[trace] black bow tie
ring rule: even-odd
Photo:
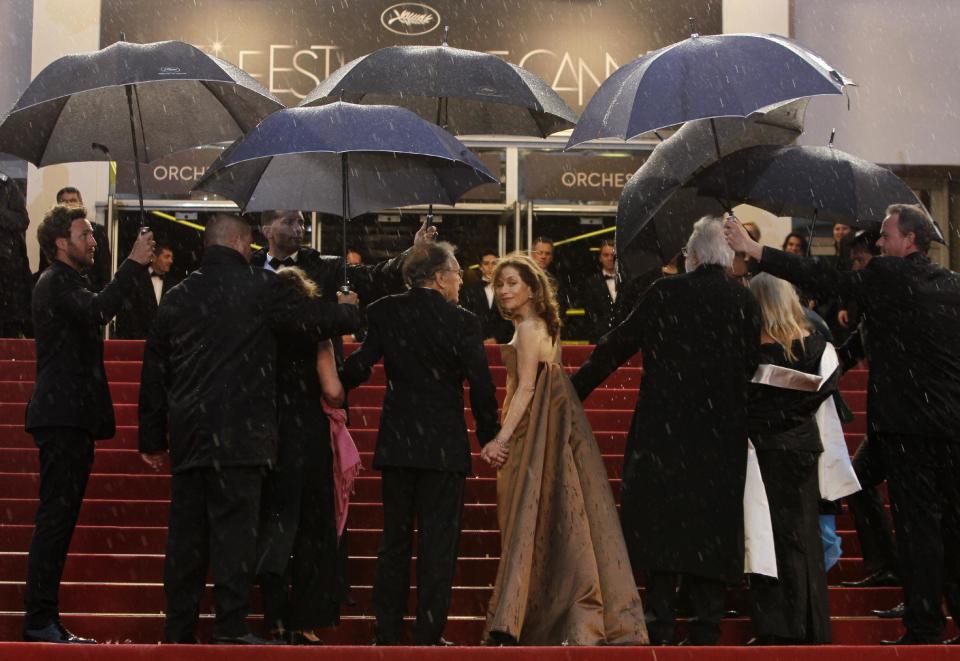
[[[609,275],[604,273],[602,277],[606,280],[615,280],[617,276],[613,275]]]
[[[269,263],[271,267],[275,270],[281,267],[289,267],[297,265],[295,261],[292,257],[289,256],[283,259],[280,259],[276,257],[271,257]]]
[[[153,272],[149,275],[151,275],[151,278],[158,278],[162,279],[163,277],[164,276],[160,273],[156,272]]]

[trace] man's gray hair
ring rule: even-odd
[[[446,268],[455,258],[456,247],[449,242],[428,242],[413,247],[404,260],[402,274],[406,284],[410,287],[426,286],[432,281],[436,273]]]
[[[724,235],[722,219],[716,217],[704,216],[695,223],[691,234],[686,245],[688,266],[687,271],[693,270],[700,265],[709,264],[732,268],[734,252],[727,243]]]

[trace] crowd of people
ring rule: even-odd
[[[322,628],[338,624],[341,604],[350,600],[344,502],[356,463],[343,425],[348,396],[382,359],[387,383],[372,467],[381,472],[384,526],[374,582],[375,643],[389,646],[402,641],[415,529],[418,540],[416,645],[443,645],[472,455],[462,399],[467,381],[481,459],[496,469],[501,557],[482,637],[487,645],[673,644],[678,608],[689,610],[687,643],[712,646],[720,637],[727,587],[744,583],[746,557],[767,568],[746,567],[757,644],[829,643],[831,637],[820,515],[831,474],[823,459],[838,444],[859,488],[848,489],[873,584],[903,582],[905,643],[938,643],[945,624],[942,603],[960,617],[960,442],[951,423],[960,412],[960,277],[927,259],[932,232],[922,208],[891,206],[878,238],[855,236],[848,251],[853,269],[760,245],[735,218],[698,220],[684,250],[685,273],[661,272],[640,292],[620,282],[613,243],[602,244],[595,281],[598,346],[579,370],[569,377],[559,360],[563,309],[550,269],[554,243],[540,237],[529,254],[482,255],[479,283],[466,288],[454,245],[436,241],[436,227],[422,226],[408,251],[377,265],[353,263],[303,247],[304,217],[296,211],[265,212],[257,221],[268,247],[252,252],[252,223],[239,215],[217,214],[207,223],[201,266],[177,284],[166,280],[173,253],[144,230],[112,279],[96,292],[84,274],[96,264],[98,239],[82,205],[58,204],[39,223],[38,240],[49,263],[33,289],[32,322],[37,347],[37,377],[25,424],[40,450],[40,500],[27,568],[25,640],[84,643],[59,622],[58,587],[98,440],[112,437],[116,429],[103,359],[102,328],[115,317],[132,337],[144,318],[146,340],[139,403],[139,448],[145,463],[173,474],[164,577],[167,643],[194,643],[207,571],[214,581],[214,642],[228,644],[320,644]],[[620,513],[581,401],[638,351],[643,354],[644,380],[624,451]],[[867,437],[850,465],[839,424],[838,380],[843,369],[869,361]],[[750,544],[752,502],[744,496],[754,454],[773,546],[762,552]],[[814,324],[805,291],[817,301],[838,300],[836,322],[856,330],[836,350],[822,324]],[[500,417],[484,342],[502,343],[508,393]],[[250,587],[261,588],[265,617],[264,637],[247,629]],[[877,487],[885,479],[891,498],[896,550]],[[364,342],[345,358],[341,338],[359,335]],[[642,605],[634,573],[644,576],[647,597]]]

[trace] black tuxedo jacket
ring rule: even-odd
[[[152,280],[153,276],[149,273],[149,269],[145,269],[143,273],[138,275],[136,286],[130,298],[125,301],[117,315],[115,323],[116,327],[115,337],[121,339],[145,339],[155,316],[158,306]],[[165,296],[170,289],[177,284],[177,279],[169,273],[162,277],[163,286],[161,292],[161,297]]]
[[[383,357],[387,383],[373,468],[406,467],[467,473],[471,472],[471,458],[463,407],[463,381],[469,381],[471,405],[477,428],[476,433],[481,444],[491,440],[498,431],[497,401],[484,347],[479,319],[470,312],[447,301],[439,292],[424,288],[415,288],[402,294],[381,299],[368,308],[368,335],[360,348],[345,361],[342,376],[345,388],[353,388],[367,380],[375,363]]]
[[[817,299],[835,296],[855,301],[864,316],[863,346],[870,359],[868,383],[867,417],[869,430],[880,433],[958,438],[957,421],[960,417],[960,275],[930,262],[925,255],[915,253],[905,257],[875,257],[864,270],[840,271],[813,258],[804,258],[767,247],[762,251],[761,269],[811,291]]]
[[[352,332],[359,326],[359,313],[354,306],[332,304],[304,297],[269,271],[248,265],[239,252],[223,247],[207,247],[200,267],[163,297],[145,346],[139,409],[141,453],[162,451],[169,446],[173,473],[196,467],[268,465],[275,460],[278,431],[276,397],[277,332],[310,333],[316,341],[333,335]]]
[[[34,291],[32,305],[36,344],[37,374],[33,393],[27,409],[26,431],[44,427],[71,427],[85,430],[95,439],[111,438],[115,432],[114,412],[103,362],[102,329],[116,313],[125,299],[131,295],[138,278],[147,268],[127,259],[119,268],[115,277],[98,295],[89,290],[87,280],[82,274],[60,261],[54,261],[40,276]]]
[[[623,321],[630,312],[636,297],[631,294],[632,289],[617,277],[617,297],[615,301],[610,295],[606,280],[601,272],[596,272],[587,278],[583,289],[584,309],[589,322],[590,335],[589,341],[595,345],[602,336],[609,332]]]
[[[481,280],[464,286],[460,293],[460,302],[461,306],[473,313],[480,319],[483,339],[494,338],[498,344],[504,344],[509,342],[513,336],[515,330],[512,323],[502,317],[495,303],[488,304],[485,288],[486,283]]]

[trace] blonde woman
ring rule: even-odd
[[[815,415],[821,403],[836,391],[836,374],[833,380],[816,392],[806,392],[769,385],[751,384],[748,403],[750,436],[755,447],[769,503],[777,562],[778,580],[752,574],[753,622],[757,644],[829,643],[831,638],[827,586],[819,524],[818,461],[823,448]],[[804,313],[794,287],[789,282],[761,272],[750,280],[750,288],[760,307],[762,319],[761,342],[762,362],[818,375],[827,340],[813,331]]]
[[[507,371],[507,390],[500,433],[483,450],[483,459],[498,468],[498,516],[501,533],[501,557],[484,633],[488,644],[555,645],[646,644],[647,635],[640,598],[635,584],[603,460],[582,407],[560,361],[560,318],[556,295],[545,272],[526,255],[513,255],[498,261],[493,277],[497,304],[504,317],[513,321],[516,334],[501,350]]]

